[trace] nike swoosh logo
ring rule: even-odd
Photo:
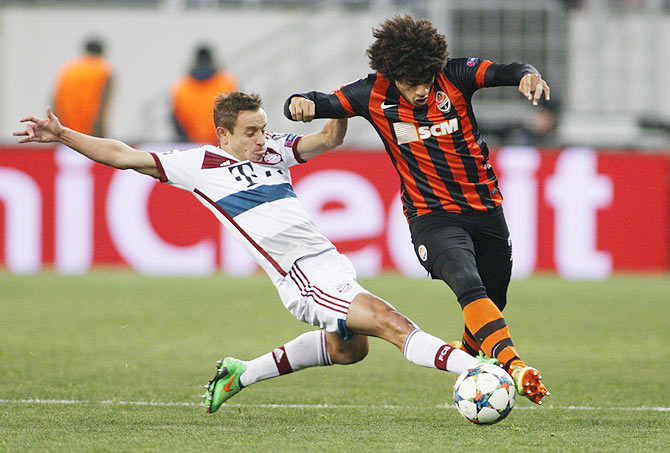
[[[387,109],[393,107],[397,107],[400,105],[396,104],[386,104],[384,101],[381,105],[381,109]]]
[[[237,374],[234,374],[230,380],[224,387],[224,391],[229,392],[233,389],[230,388],[230,386],[236,378]]]

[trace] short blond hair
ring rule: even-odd
[[[238,91],[225,94],[221,94],[215,99],[214,106],[214,121],[215,127],[222,127],[232,133],[241,111],[250,111],[254,112],[262,107],[262,98],[257,94],[249,94]]]

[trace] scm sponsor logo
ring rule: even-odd
[[[413,123],[407,122],[397,122],[393,124],[396,140],[398,144],[403,144],[410,143],[415,141],[428,139],[432,136],[440,136],[453,133],[459,130],[458,118],[453,118],[446,121],[430,126],[424,126],[416,127]]]
[[[430,126],[422,126],[418,127],[419,138],[423,140],[430,138],[432,136],[440,136],[452,133],[458,131],[459,127],[457,118],[452,118],[452,119]]]

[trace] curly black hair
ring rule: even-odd
[[[445,66],[448,55],[448,47],[444,35],[440,34],[428,20],[424,19],[415,20],[409,15],[401,16],[397,15],[381,24],[381,28],[373,29],[374,43],[365,51],[370,61],[371,68],[392,80],[415,85],[426,83]]]
[[[223,127],[228,131],[232,132],[241,111],[255,111],[262,107],[262,98],[257,94],[249,94],[238,91],[225,94],[221,94],[214,100],[214,123],[216,127]]]

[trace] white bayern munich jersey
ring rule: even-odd
[[[266,152],[261,162],[239,161],[231,154],[217,147],[209,145],[187,150],[162,153],[152,153],[161,175],[160,180],[193,193],[217,218],[248,251],[275,282],[287,275],[294,262],[302,257],[317,254],[329,249],[334,249],[334,245],[318,231],[316,226],[294,193],[289,167],[302,162],[297,153],[297,144],[301,137],[291,134],[266,134]]]

